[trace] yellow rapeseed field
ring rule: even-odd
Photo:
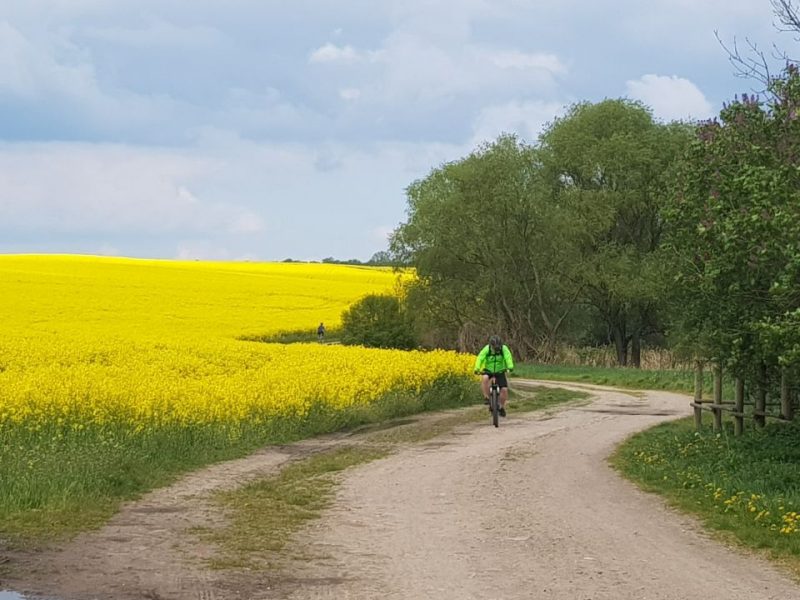
[[[0,255],[0,426],[73,430],[110,423],[140,430],[161,426],[256,422],[280,416],[303,417],[315,404],[337,409],[370,403],[394,390],[418,390],[442,375],[469,373],[471,359],[453,353],[388,351],[315,344],[280,345],[241,341],[240,337],[303,329],[313,331],[321,320],[329,327],[337,325],[342,311],[364,294],[392,291],[397,281],[391,270],[323,264],[182,262],[90,257]]]

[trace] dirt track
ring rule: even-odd
[[[336,443],[335,438],[274,450],[200,472],[129,507],[100,533],[86,535],[60,552],[24,558],[17,566],[28,574],[7,584],[23,589],[54,593],[65,600],[149,598],[166,600],[264,598],[511,599],[544,598],[578,600],[800,599],[800,587],[759,558],[729,549],[708,538],[691,519],[667,510],[662,501],[619,478],[607,465],[606,456],[630,433],[688,413],[687,397],[666,393],[649,393],[644,397],[593,387],[594,402],[550,415],[510,415],[497,431],[488,425],[471,425],[347,472],[334,508],[295,538],[290,553],[305,556],[278,577],[254,574],[230,575],[205,571],[197,558],[212,553],[185,534],[186,528],[218,519],[203,500],[206,491],[232,485],[276,468],[293,454]]]

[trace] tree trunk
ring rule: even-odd
[[[623,326],[619,324],[614,324],[612,327],[612,334],[617,354],[617,361],[619,366],[627,366],[628,352],[628,340]]]
[[[631,344],[631,363],[633,367],[637,368],[641,368],[641,340],[640,331],[635,331],[632,337]]]
[[[756,393],[755,408],[755,414],[754,419],[756,427],[761,428],[765,427],[766,423],[766,418],[765,416],[767,404],[768,370],[766,364],[762,361],[758,368],[757,376],[758,386]]]

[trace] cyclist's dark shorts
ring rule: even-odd
[[[494,376],[499,387],[502,388],[507,388],[508,386],[506,375],[506,373],[504,372],[493,374],[488,371],[484,370],[483,373],[485,375]]]

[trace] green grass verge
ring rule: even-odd
[[[283,344],[300,343],[313,343],[318,342],[318,337],[316,331],[309,331],[304,329],[300,330],[280,332],[276,334],[243,336],[237,339],[244,341],[250,341],[266,343],[279,343]],[[341,331],[338,329],[331,329],[326,331],[323,343],[334,344],[341,343]]]
[[[786,561],[796,573],[800,573],[800,436],[800,423],[790,424],[775,423],[760,431],[753,431],[744,436],[734,437],[729,426],[720,435],[707,430],[701,433],[695,431],[692,418],[661,425],[635,435],[618,448],[610,462],[623,474],[646,490],[662,494],[676,507],[698,515],[706,525],[747,547],[766,550],[774,557]]]
[[[68,537],[80,531],[99,527],[119,509],[120,504],[155,488],[167,485],[186,473],[212,463],[244,456],[265,445],[286,442],[429,410],[473,404],[479,400],[477,386],[471,377],[448,376],[439,379],[420,393],[394,392],[373,403],[344,410],[334,410],[317,403],[305,418],[276,418],[259,423],[212,423],[200,426],[151,428],[140,431],[124,424],[85,428],[79,431],[69,428],[43,427],[33,431],[22,428],[0,427],[0,541],[12,546],[28,547]]]
[[[453,430],[457,426],[483,421],[489,426],[489,415],[482,404],[473,408],[445,413],[434,419],[389,421],[374,425],[363,426],[357,430],[359,443],[319,453],[289,465],[274,475],[257,480],[238,489],[217,494],[215,499],[229,517],[226,526],[216,529],[198,529],[194,532],[203,539],[216,545],[220,551],[210,566],[221,569],[279,569],[283,558],[282,551],[294,533],[332,504],[339,479],[336,475],[347,468],[384,457],[403,445],[423,442]],[[530,388],[512,392],[509,406],[510,414],[546,410],[567,403],[585,400],[589,394],[550,388]]]
[[[581,367],[550,365],[521,364],[515,368],[514,375],[519,377],[546,380],[579,382],[635,389],[641,389],[664,390],[682,392],[691,394],[694,390],[694,371],[661,371],[619,367],[615,368],[599,367]],[[704,394],[708,397],[712,393],[713,383],[711,372],[705,371],[704,376]]]

